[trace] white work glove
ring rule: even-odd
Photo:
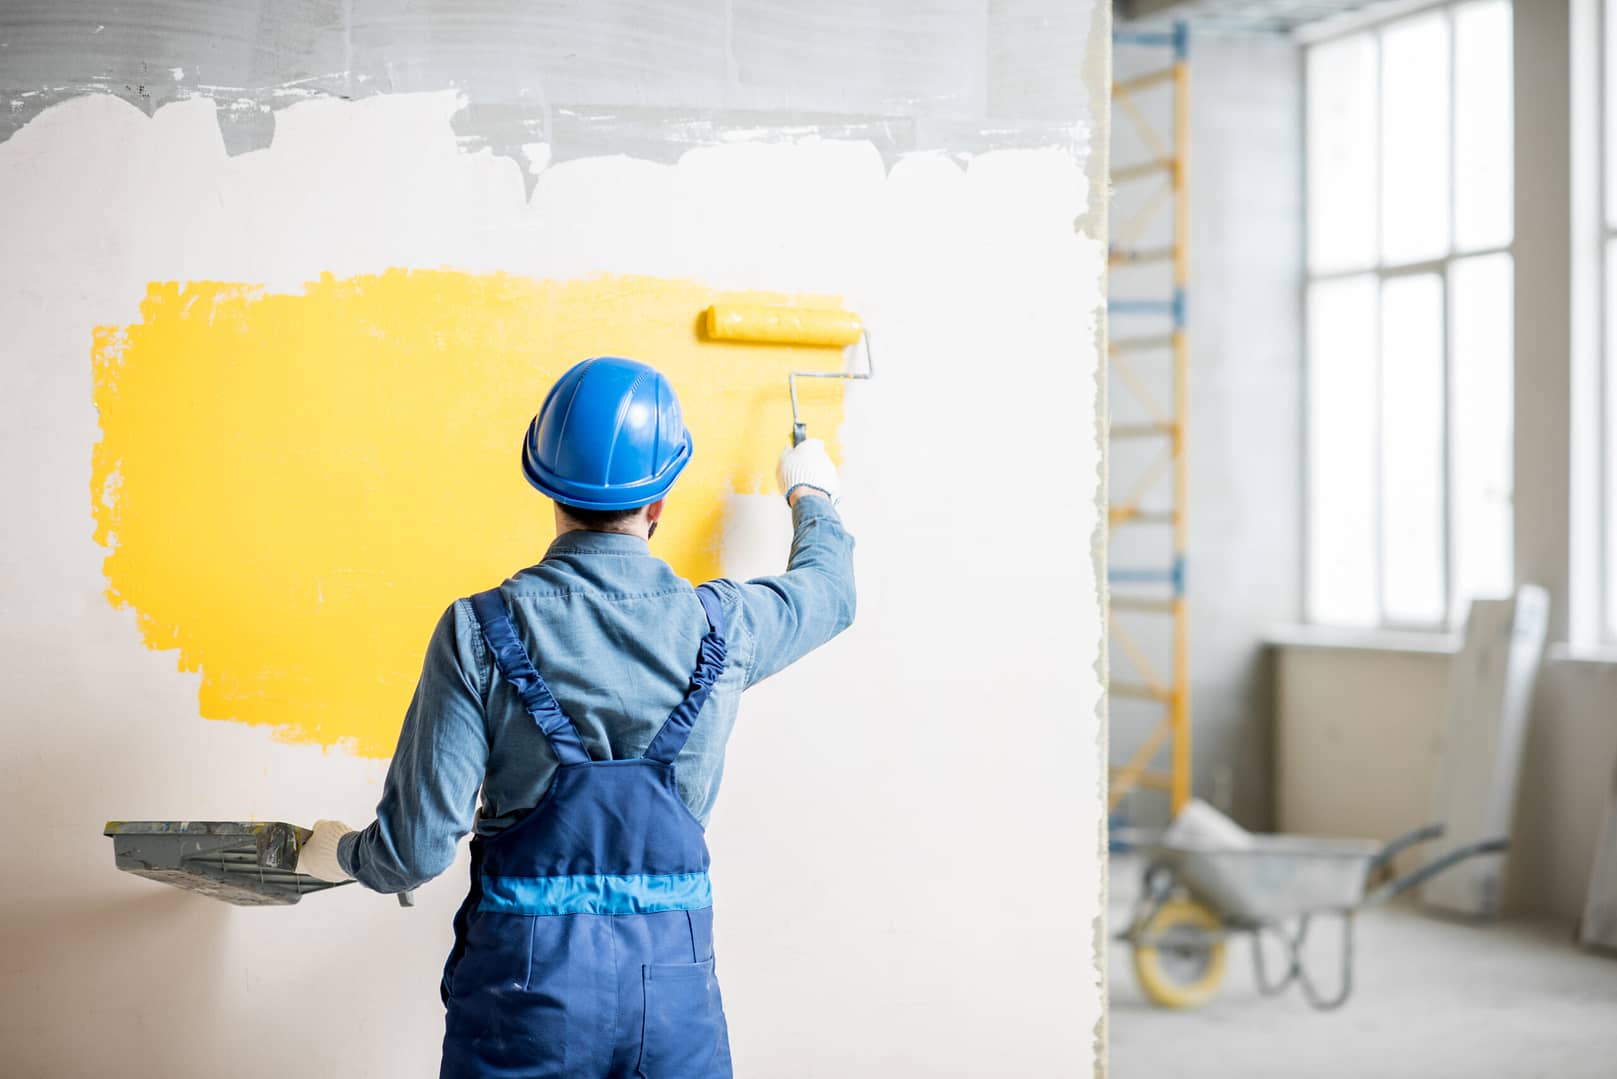
[[[814,488],[823,493],[835,504],[839,501],[840,483],[836,467],[830,458],[822,440],[810,438],[783,452],[778,466],[779,480],[783,494],[790,498],[792,491],[801,486]]]
[[[342,868],[337,857],[338,844],[342,837],[355,830],[338,821],[320,820],[315,823],[311,835],[300,848],[296,872],[334,883],[351,879],[351,875]]]

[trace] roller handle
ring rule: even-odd
[[[806,438],[806,424],[799,422],[794,422],[792,430],[791,442],[794,447],[800,445]]]

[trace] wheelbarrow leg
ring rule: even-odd
[[[1260,992],[1264,996],[1278,995],[1295,981],[1308,1004],[1319,1010],[1331,1010],[1343,1004],[1352,991],[1353,912],[1344,912],[1341,919],[1343,924],[1341,974],[1340,984],[1334,996],[1326,997],[1307,973],[1303,953],[1311,922],[1311,915],[1300,916],[1295,933],[1281,925],[1259,927],[1253,934],[1253,952],[1255,979]],[[1271,930],[1281,943],[1286,965],[1281,977],[1275,981],[1270,981],[1263,949],[1264,930]]]
[[[1341,1006],[1351,994],[1352,980],[1354,911],[1342,912],[1342,950],[1340,983],[1336,994],[1328,998],[1321,994],[1299,962],[1296,972],[1300,988],[1307,1002],[1317,1010],[1328,1011]]]
[[[1252,940],[1255,979],[1260,992],[1263,996],[1274,996],[1285,990],[1301,974],[1300,950],[1306,938],[1309,925],[1309,916],[1305,915],[1300,918],[1297,933],[1291,934],[1283,924],[1260,926],[1254,930]],[[1274,982],[1269,981],[1263,946],[1264,933],[1270,929],[1281,943],[1286,966],[1280,979]]]

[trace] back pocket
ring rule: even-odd
[[[637,1075],[645,1079],[731,1079],[731,1066],[727,1032],[713,959],[694,964],[652,964],[643,966],[644,1020],[641,1054]]]

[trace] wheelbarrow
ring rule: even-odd
[[[1139,846],[1146,857],[1142,890],[1129,927],[1117,936],[1131,944],[1135,974],[1148,999],[1161,1007],[1188,1008],[1204,1005],[1216,995],[1225,973],[1227,939],[1237,934],[1251,933],[1256,982],[1262,995],[1273,996],[1295,983],[1308,1003],[1316,1009],[1331,1010],[1345,1003],[1352,990],[1353,922],[1359,911],[1397,896],[1471,857],[1505,851],[1509,841],[1500,837],[1462,846],[1409,873],[1371,888],[1371,878],[1403,850],[1443,836],[1443,825],[1427,825],[1385,844],[1362,840],[1250,835],[1237,847],[1170,839]],[[1342,937],[1340,973],[1334,990],[1322,989],[1305,967],[1303,952],[1313,918],[1339,917]],[[1284,968],[1272,979],[1264,957],[1265,937],[1279,940]]]

